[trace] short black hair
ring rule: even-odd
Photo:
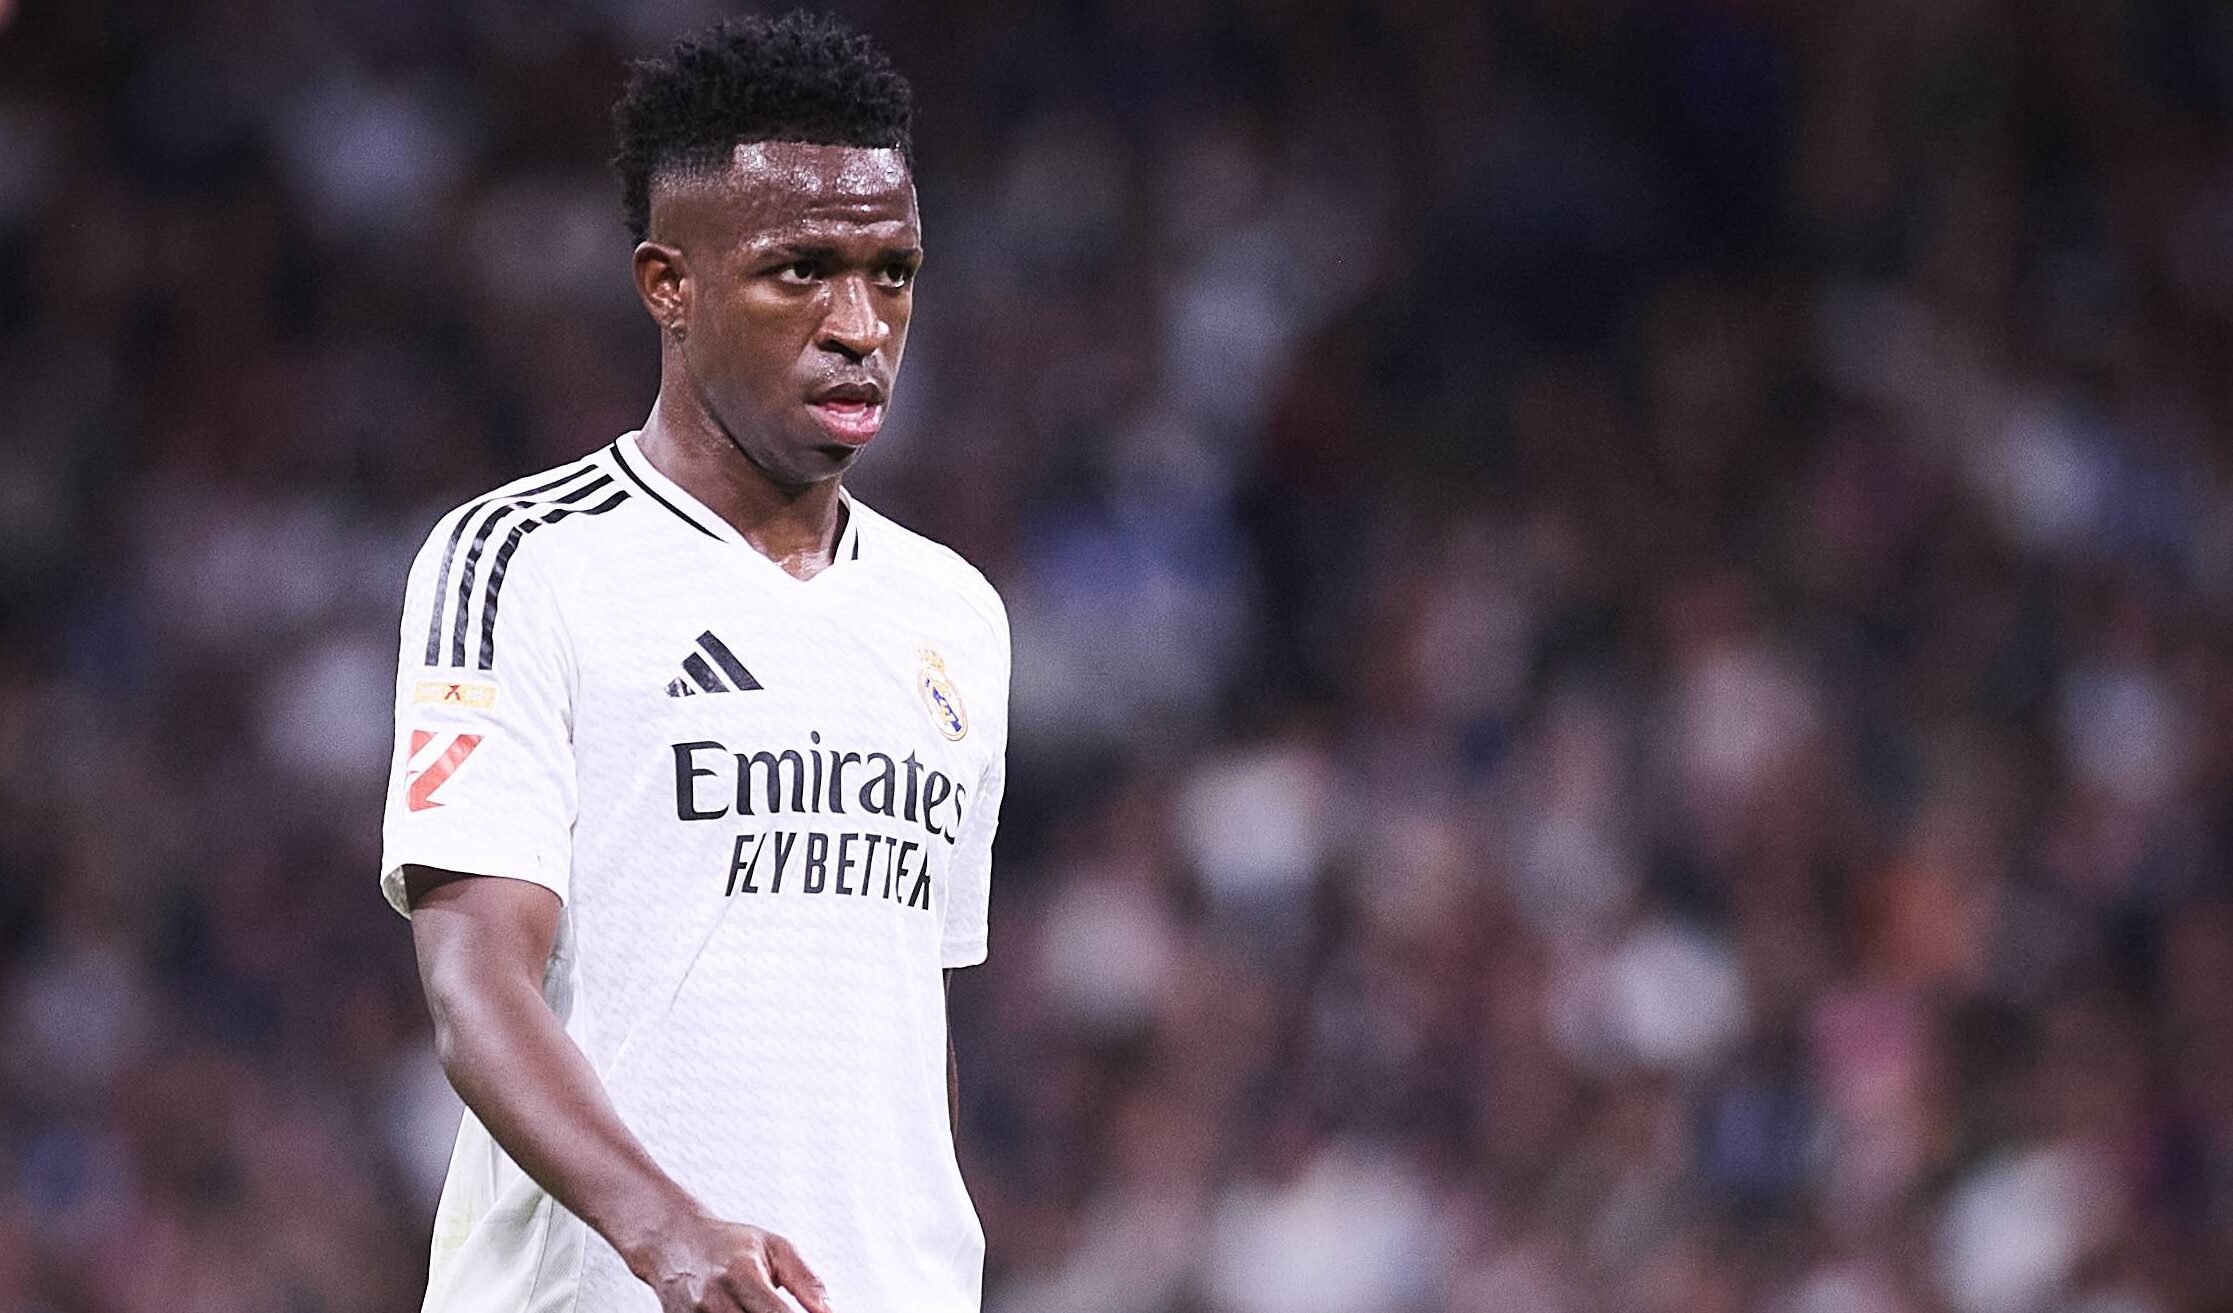
[[[677,43],[664,55],[632,62],[625,89],[612,114],[619,149],[612,163],[621,176],[626,223],[637,242],[647,238],[652,185],[665,174],[724,166],[739,143],[789,141],[899,150],[912,168],[913,99],[908,82],[868,38],[832,18],[801,10],[773,19],[754,16],[730,19]]]

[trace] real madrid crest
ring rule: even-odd
[[[947,670],[942,656],[936,649],[925,647],[917,650],[923,664],[918,676],[918,689],[935,725],[946,739],[958,741],[968,733],[968,720],[961,697]]]

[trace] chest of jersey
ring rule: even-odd
[[[865,571],[801,583],[755,568],[634,577],[618,569],[577,595],[573,734],[582,794],[576,852],[672,852],[637,880],[685,881],[691,897],[853,898],[929,913],[941,895],[939,874],[972,812],[993,748],[969,703],[970,674],[988,664],[983,620]],[[607,813],[631,819],[627,834],[587,833]]]

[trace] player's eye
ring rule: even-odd
[[[886,287],[901,288],[911,284],[915,275],[915,270],[911,265],[896,262],[885,265],[880,271],[880,279]]]
[[[819,262],[811,259],[799,259],[791,262],[781,267],[777,272],[779,278],[786,282],[802,284],[814,282],[822,276],[823,271]]]

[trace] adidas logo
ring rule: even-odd
[[[712,694],[758,690],[764,687],[724,643],[708,630],[697,638],[697,648],[682,660],[683,675],[670,681],[665,690],[669,697],[686,697],[704,693]]]

